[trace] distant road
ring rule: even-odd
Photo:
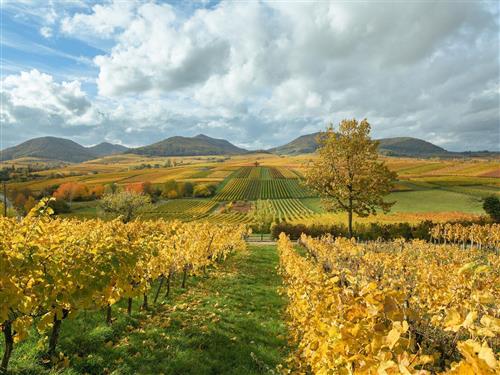
[[[264,241],[256,240],[248,240],[248,238],[246,242],[249,244],[256,245],[267,245],[265,246],[272,245],[276,245],[277,243],[277,241],[269,240],[262,240]]]

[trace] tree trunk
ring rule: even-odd
[[[130,317],[132,310],[132,301],[133,301],[131,297],[129,297],[128,300],[127,311],[127,313]]]
[[[167,279],[167,289],[165,295],[165,297],[168,297],[170,293],[170,289],[171,283],[172,272],[169,272]]]
[[[111,325],[112,321],[112,308],[110,304],[108,304],[106,310],[106,323],[107,325]]]
[[[141,308],[144,310],[147,310],[148,308],[148,297],[147,293],[144,293],[143,296],[143,303]]]
[[[181,286],[183,289],[186,288],[186,284],[187,274],[188,267],[186,265],[184,268],[182,284]]]
[[[160,278],[160,282],[155,295],[154,301],[155,305],[159,296],[159,294],[164,282],[164,278],[165,279],[163,275]]]
[[[59,338],[61,326],[62,324],[62,320],[66,318],[68,314],[68,310],[63,310],[63,312],[62,319],[58,319],[56,314],[54,314],[53,326],[49,340],[48,356],[51,358],[55,355],[56,347]]]
[[[351,207],[348,211],[348,234],[349,238],[352,238],[353,234],[352,226],[353,216],[352,209]]]
[[[13,348],[14,343],[12,329],[12,323],[9,319],[3,323],[3,332],[5,341],[5,345],[4,352],[2,360],[0,367],[0,373],[7,373],[8,364],[10,359]]]

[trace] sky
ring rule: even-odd
[[[31,138],[49,135],[68,138],[87,146],[106,141],[134,147],[152,143],[174,135],[194,136],[201,133],[228,140],[241,147],[260,149],[283,144],[301,135],[324,129],[330,123],[337,124],[344,118],[369,119],[373,138],[408,136],[421,138],[453,151],[478,150],[500,150],[500,1],[317,1],[138,1],[120,0],[100,2],[82,0],[64,1],[1,0],[0,150]]]

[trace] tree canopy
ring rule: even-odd
[[[389,211],[394,202],[384,201],[384,196],[391,191],[396,174],[388,169],[384,162],[379,159],[378,152],[378,143],[370,138],[370,125],[366,119],[359,122],[355,119],[350,120],[342,120],[337,131],[330,125],[325,132],[321,132],[318,137],[319,147],[317,151],[317,158],[311,162],[306,172],[306,184],[321,196],[324,207],[329,211],[344,211],[348,213],[349,233],[352,237],[352,226],[353,212],[362,218],[377,213],[378,208],[385,212]]]
[[[149,196],[144,194],[129,190],[124,190],[114,193],[105,194],[100,201],[100,205],[103,211],[108,214],[121,217],[122,221],[126,223],[130,221],[142,212],[144,212],[151,208],[151,200]]]

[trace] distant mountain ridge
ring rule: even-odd
[[[27,157],[31,157],[77,163],[82,162],[104,156],[129,150],[125,147],[120,145],[116,145],[105,142],[91,147],[85,147],[71,140],[67,139],[49,136],[31,139],[15,146],[2,150],[1,155],[1,160],[3,161]]]
[[[409,137],[397,137],[393,138],[389,138],[379,139],[379,151],[384,154],[398,156],[437,156],[450,154],[449,152],[443,148],[421,139]]]
[[[127,153],[150,156],[191,156],[214,155],[231,155],[254,154],[260,152],[274,153],[281,155],[294,155],[311,153],[315,152],[318,146],[316,139],[320,132],[300,136],[286,144],[266,150],[248,150],[238,147],[226,140],[213,138],[202,134],[192,137],[174,136],[152,144],[136,148],[128,148],[124,146],[105,142],[89,147],[85,147],[71,140],[51,136],[36,138],[26,141],[18,145],[4,149],[1,153],[1,161],[30,157],[78,163],[114,154]],[[444,158],[461,157],[499,157],[500,153],[487,151],[469,152],[451,152],[424,140],[410,137],[396,137],[379,139],[380,144],[379,151],[382,155],[409,157],[440,157]]]
[[[71,140],[55,137],[48,136],[46,137],[35,138],[22,143],[16,146],[8,148],[2,151],[1,156],[2,161],[26,157],[33,157],[47,159],[51,159],[70,162],[81,162],[92,159],[97,157],[90,150],[79,144]]]
[[[112,144],[108,142],[102,142],[94,146],[88,147],[86,148],[89,150],[94,154],[98,156],[104,156],[116,154],[123,153],[129,150],[129,148],[122,145],[116,144]]]
[[[192,137],[174,136],[147,146],[131,149],[128,151],[131,153],[152,156],[189,156],[212,155],[232,155],[249,153],[248,151],[238,147],[227,141],[228,140],[212,138],[202,134]]]
[[[269,149],[270,152],[279,154],[288,155],[294,155],[306,153],[312,153],[318,148],[317,138],[321,132],[317,132],[311,134],[303,135],[282,146],[276,147]]]
[[[453,154],[442,148],[424,140],[410,137],[396,137],[394,138],[385,138],[379,139],[379,151],[381,154],[395,156],[421,157],[440,156],[447,156]],[[289,155],[294,155],[315,152],[318,147],[317,138],[320,132],[310,134],[301,136],[282,146],[270,149],[270,151],[278,154]]]

